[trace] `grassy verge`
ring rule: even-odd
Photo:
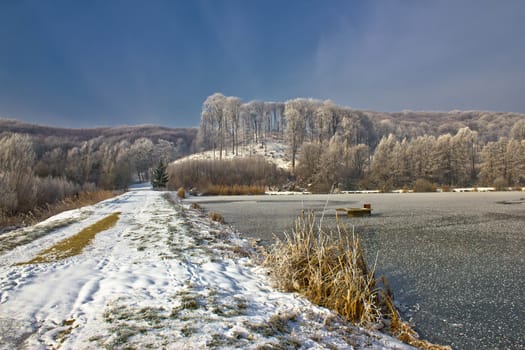
[[[374,277],[374,268],[369,268],[365,260],[358,236],[347,232],[341,224],[336,232],[325,232],[315,219],[314,214],[309,214],[297,219],[292,234],[285,236],[284,240],[277,239],[267,255],[265,265],[269,267],[273,278],[282,290],[300,293],[314,303],[333,310],[355,324],[370,329],[383,329],[404,342],[422,349],[450,349],[450,347],[437,345],[419,339],[418,334],[405,322],[400,317],[399,313],[394,306],[390,291],[381,280]]]
[[[54,204],[48,205],[44,207],[36,208],[28,213],[20,214],[13,216],[0,215],[0,229],[8,227],[16,228],[35,224],[64,211],[70,210],[94,204],[99,202],[116,196],[123,192],[115,191],[99,190],[101,191],[87,192],[83,192],[74,197],[68,197]]]
[[[29,264],[53,262],[80,254],[84,248],[90,244],[97,234],[114,226],[119,219],[120,213],[116,212],[85,228],[75,235],[67,238],[57,243],[51,247],[42,251],[34,258],[26,262],[20,263],[20,265],[25,264]]]

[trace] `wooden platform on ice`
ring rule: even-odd
[[[343,212],[349,217],[370,216],[371,216],[372,208],[366,206],[362,208],[336,208],[336,214],[340,214],[338,213]]]

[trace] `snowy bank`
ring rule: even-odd
[[[412,348],[388,336],[349,325],[332,312],[314,305],[296,294],[280,292],[273,288],[267,272],[249,257],[254,248],[229,227],[212,222],[199,212],[179,203],[165,199],[162,192],[143,190],[129,192],[96,205],[59,214],[36,226],[13,233],[20,236],[23,244],[1,253],[0,266],[0,349],[28,348],[95,349],[102,348],[231,349],[281,348],[316,349],[408,349]],[[120,212],[120,218],[115,226],[98,234],[92,243],[79,255],[49,263],[16,265],[29,260],[45,249],[115,212]],[[35,239],[24,239],[28,234]]]

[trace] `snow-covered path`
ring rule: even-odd
[[[264,270],[248,256],[251,246],[228,227],[211,222],[199,212],[168,200],[165,193],[138,189],[92,206],[63,213],[35,226],[0,236],[0,348],[5,349],[31,349],[60,348],[64,349],[143,348],[194,349],[215,348],[342,348],[410,348],[389,337],[350,326],[328,311],[312,305],[298,295],[278,292],[271,285]],[[79,255],[50,263],[16,265],[30,260],[43,250],[115,212],[120,212],[120,218],[115,226],[98,234],[93,242]],[[1,249],[6,238],[11,242],[25,242],[12,249]]]

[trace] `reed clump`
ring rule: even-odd
[[[181,187],[177,190],[177,194],[176,192],[178,198],[184,199],[186,196],[186,192],[184,188],[182,187]]]
[[[316,223],[314,214],[300,216],[296,221],[294,229],[291,234],[286,234],[284,240],[278,239],[267,256],[265,264],[270,267],[275,280],[281,289],[300,293],[316,304],[332,309],[357,325],[372,328],[381,323],[382,315],[380,300],[380,295],[376,287],[373,269],[369,269],[363,256],[359,238],[355,235],[348,236],[341,230],[334,235],[323,231]]]
[[[221,223],[221,224],[225,223],[223,216],[219,213],[211,211],[210,213],[209,211],[209,216],[210,220]]]
[[[256,195],[265,194],[265,186],[249,185],[208,185],[203,193],[205,195]]]
[[[193,202],[190,206],[191,209],[198,210],[202,210],[202,209],[201,205],[196,202]]]
[[[359,239],[356,234],[347,232],[343,225],[338,223],[336,232],[325,232],[313,214],[303,215],[295,221],[295,226],[291,234],[286,234],[283,240],[278,238],[266,255],[265,263],[278,287],[284,290],[301,294],[316,304],[333,310],[354,324],[370,329],[384,329],[401,340],[422,349],[450,349],[450,347],[435,345],[419,339],[417,333],[405,322],[401,318],[393,303],[392,294],[388,287],[385,279],[375,279],[375,265],[371,268],[367,265]]]

